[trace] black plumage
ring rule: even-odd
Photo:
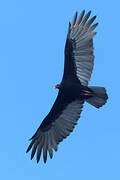
[[[43,121],[38,129],[31,139],[30,138],[31,142],[27,150],[27,153],[32,147],[31,160],[37,151],[37,162],[39,162],[42,150],[43,152],[43,158],[45,163],[47,160],[47,153],[48,151],[51,159],[53,156],[53,149],[57,152],[58,144],[72,132],[80,116],[83,106],[84,102],[87,102],[92,105],[98,108],[106,103],[108,97],[105,88],[101,87],[88,87],[88,83],[90,79],[94,64],[93,45],[93,38],[96,33],[92,31],[97,27],[98,23],[92,25],[96,17],[95,16],[88,20],[90,16],[91,12],[90,10],[86,15],[84,10],[80,15],[77,20],[77,12],[76,12],[71,25],[69,22],[68,32],[65,46],[65,50],[64,55],[65,53],[64,70],[63,77],[61,83],[56,85],[59,90],[58,95],[54,104],[50,111]]]

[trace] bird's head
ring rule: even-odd
[[[57,84],[55,87],[55,89],[60,89],[61,85],[62,84]]]

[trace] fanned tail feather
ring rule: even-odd
[[[98,87],[92,86],[94,87],[88,87],[93,91],[94,95],[94,96],[89,98],[89,99],[86,100],[87,102],[97,108],[99,108],[105,104],[107,102],[108,96],[106,92],[106,89],[103,87]]]

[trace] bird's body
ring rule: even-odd
[[[74,17],[72,24],[69,23],[68,33],[67,36],[65,48],[65,57],[64,70],[63,77],[61,83],[55,86],[59,91],[56,100],[47,116],[45,117],[40,126],[36,132],[31,138],[31,142],[27,150],[27,153],[32,147],[31,160],[37,150],[37,161],[38,163],[43,149],[43,158],[45,163],[47,159],[47,153],[48,151],[51,159],[53,156],[53,148],[56,152],[58,144],[72,132],[80,116],[83,106],[84,102],[87,102],[97,108],[99,108],[106,103],[108,97],[105,88],[101,87],[87,86],[90,79],[93,68],[94,63],[93,46],[93,38],[96,33],[92,31],[97,27],[98,23],[91,25],[97,16],[95,16],[88,21],[91,11],[89,11],[84,17],[85,11],[82,11],[77,21],[77,12]]]

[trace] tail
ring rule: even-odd
[[[94,95],[94,96],[89,98],[89,99],[86,100],[88,103],[96,107],[96,108],[100,108],[102,106],[107,102],[108,96],[106,92],[106,89],[103,87],[98,87],[92,86],[94,87],[90,86],[92,87],[88,87],[93,91]]]

